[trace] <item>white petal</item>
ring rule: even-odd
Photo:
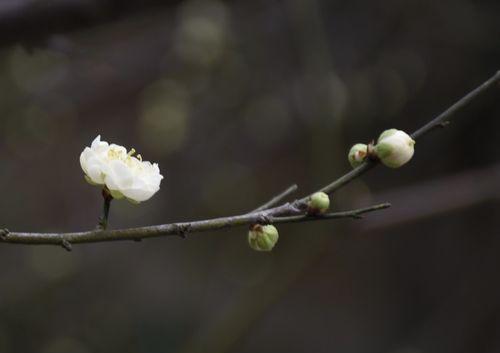
[[[87,172],[87,161],[91,152],[90,148],[86,147],[80,156],[80,164],[82,169],[86,174]]]
[[[123,194],[128,198],[137,202],[146,201],[154,195],[158,189],[152,188],[147,185],[142,179],[136,178],[134,181],[134,185],[130,187],[122,190]]]
[[[119,160],[113,160],[107,165],[110,169],[106,171],[106,175],[105,180],[106,184],[110,190],[121,190],[125,188],[131,187],[134,182],[134,176],[131,170],[123,161]]]
[[[131,189],[126,189],[122,190],[123,194],[129,199],[133,200],[137,202],[142,202],[147,200],[153,196],[155,192],[156,191],[152,191],[142,188],[129,188]]]
[[[92,141],[91,148],[93,148],[97,147],[100,143],[101,142],[100,140],[101,136],[99,135]]]
[[[98,164],[90,164],[88,168],[87,176],[95,183],[100,185],[104,184],[104,180],[103,175],[101,171],[101,169]]]

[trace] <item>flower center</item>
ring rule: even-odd
[[[138,170],[143,170],[142,161],[142,157],[139,153],[135,157],[136,150],[132,147],[129,152],[125,154],[124,149],[119,149],[112,147],[107,151],[107,156],[109,160],[119,160],[123,162],[130,168]]]
[[[114,159],[123,159],[123,151],[119,150],[115,148],[110,148],[108,151],[108,158],[113,160]]]

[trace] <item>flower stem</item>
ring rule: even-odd
[[[107,188],[104,188],[102,191],[103,201],[104,199],[103,206],[103,211],[102,215],[99,220],[98,227],[100,229],[105,230],[107,227],[108,223],[108,219],[110,207],[111,202],[113,198]]]

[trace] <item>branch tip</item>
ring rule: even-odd
[[[6,241],[10,233],[8,229],[4,228],[5,229],[0,229],[0,239]]]
[[[62,239],[61,244],[62,247],[69,252],[73,251],[72,250],[72,246],[71,243],[67,240],[66,239]]]

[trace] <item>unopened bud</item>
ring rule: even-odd
[[[308,203],[308,213],[311,214],[321,214],[327,211],[330,205],[330,201],[329,197],[326,193],[322,192],[317,192],[312,195],[311,196]]]
[[[252,225],[248,233],[248,241],[251,248],[258,251],[271,251],[276,244],[278,240],[279,236],[278,231],[273,225],[264,225],[256,224]]]
[[[375,147],[375,153],[382,163],[388,167],[393,168],[398,168],[407,163],[412,157],[414,153],[414,149],[415,141],[407,134],[403,131],[395,129],[391,129],[385,131],[381,134]]]
[[[352,167],[355,168],[362,164],[365,160],[368,154],[368,148],[366,144],[364,144],[358,143],[351,147],[351,148],[348,155],[348,159]]]

